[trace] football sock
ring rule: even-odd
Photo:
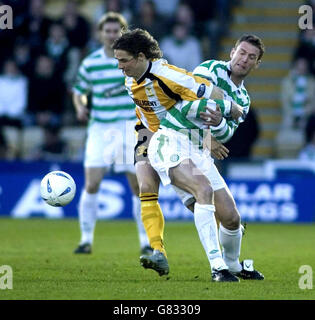
[[[158,203],[158,193],[140,193],[141,207],[141,214],[144,227],[148,236],[151,248],[155,250],[160,250],[166,257],[166,252],[164,248],[163,240],[164,228],[164,218],[160,207]]]
[[[199,236],[201,242],[203,246],[210,264],[211,269],[228,269],[222,257],[222,253],[219,245],[218,236],[217,225],[214,213],[215,209],[214,205],[207,205],[203,204],[195,203],[194,212],[194,219],[195,223]]]
[[[222,247],[223,255],[224,260],[228,267],[231,272],[239,272],[243,269],[239,261],[240,252],[241,248],[242,233],[241,228],[235,230],[231,230],[227,229],[220,224],[219,231],[219,239]]]
[[[91,244],[93,243],[95,224],[96,224],[98,204],[97,199],[98,193],[92,194],[86,192],[84,189],[80,197],[79,208],[79,218],[81,234],[81,239],[80,244],[87,243]]]
[[[133,195],[132,197],[133,211],[133,216],[136,222],[138,233],[139,240],[140,244],[140,247],[143,248],[147,246],[150,246],[148,238],[145,230],[143,224],[141,217],[141,207],[140,200],[138,196]]]

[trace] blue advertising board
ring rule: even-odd
[[[84,183],[82,164],[78,163],[21,162],[0,162],[0,214],[17,218],[39,217],[58,218],[77,217],[77,206]],[[306,176],[299,178],[294,176],[277,178],[270,180],[226,180],[235,199],[243,221],[268,222],[315,222],[315,176]],[[102,181],[98,198],[99,204],[98,219],[132,219],[132,206],[131,193],[125,175],[109,175]],[[77,184],[77,192],[73,201],[65,207],[53,207],[46,204],[40,197],[39,191],[41,178],[49,172],[55,170],[62,170],[71,174]],[[193,220],[193,214],[183,206],[171,186],[161,187],[159,201],[166,220]]]

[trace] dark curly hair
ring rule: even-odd
[[[139,53],[143,53],[147,59],[152,59],[161,58],[163,55],[158,43],[153,37],[150,33],[142,29],[138,28],[133,30],[125,32],[122,36],[115,41],[112,47],[113,49],[118,50],[116,49],[123,50],[129,52],[132,56],[137,57]]]

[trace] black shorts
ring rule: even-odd
[[[136,125],[135,124],[135,129],[137,136],[137,141],[136,145],[134,149],[134,164],[135,164],[140,161],[149,161],[148,159],[147,152],[148,146],[151,138],[154,133],[149,130],[143,125],[141,121],[138,121]]]

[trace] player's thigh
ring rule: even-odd
[[[136,174],[130,172],[126,172],[126,177],[127,175],[128,182],[133,194],[138,196],[139,194],[139,188],[137,179]]]
[[[191,159],[186,159],[176,166],[169,169],[169,174],[172,184],[181,189],[192,194],[199,204],[205,204],[212,203],[212,189],[210,183],[208,179],[199,169],[194,163]]]
[[[153,134],[153,132],[151,132],[139,121],[135,127],[137,135],[137,142],[134,151],[134,158],[136,174],[139,189],[139,193],[158,193],[159,191],[160,178],[149,162],[148,153],[148,147]]]
[[[140,193],[158,193],[159,191],[160,178],[156,172],[152,167],[148,159],[145,161],[139,161],[135,164],[136,170],[136,174]]]
[[[236,229],[239,227],[240,223],[240,216],[236,206],[236,204],[232,195],[227,186],[223,188],[215,191],[214,192],[214,200],[216,212],[216,216],[220,221],[223,225],[225,227],[229,229]]]
[[[84,172],[85,170],[85,189],[90,193],[96,193],[98,190],[101,182],[106,172],[107,171],[105,167],[85,167]]]

